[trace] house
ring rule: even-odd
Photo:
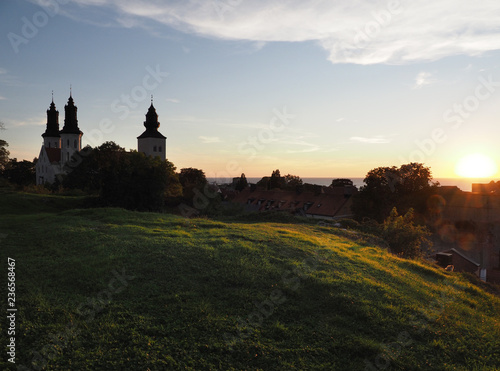
[[[301,192],[277,189],[273,190],[263,190],[248,188],[235,195],[231,201],[244,205],[246,211],[260,212],[267,211],[286,211],[296,215],[300,215],[312,218],[331,219],[347,218],[352,217],[351,204],[352,206],[352,195],[354,192],[351,188],[347,189],[344,187],[320,187],[321,192]]]
[[[484,187],[474,187],[478,192],[464,192],[455,187],[439,187],[433,203],[434,211],[432,226],[438,237],[435,246],[438,251],[445,252],[453,248],[472,261],[480,264],[482,275],[488,282],[500,283],[500,193],[485,191]]]
[[[454,271],[459,272],[467,272],[475,274],[479,277],[480,271],[480,264],[471,259],[463,253],[453,247],[452,249],[436,253],[436,259],[439,265],[443,267],[450,265],[454,265]]]

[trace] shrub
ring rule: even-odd
[[[429,239],[431,234],[425,226],[416,225],[413,221],[414,213],[413,209],[411,209],[403,216],[398,215],[396,208],[393,208],[389,216],[384,222],[382,226],[381,235],[387,242],[392,253],[405,258],[415,258],[421,255],[422,244],[432,245]]]

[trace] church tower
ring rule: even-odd
[[[48,148],[60,148],[61,142],[59,131],[59,113],[56,109],[52,94],[52,101],[50,107],[47,111],[47,116],[46,131],[42,135],[44,142],[44,146]]]
[[[161,134],[158,130],[160,124],[158,121],[158,116],[155,109],[153,105],[153,101],[151,98],[151,105],[146,115],[146,121],[143,123],[146,129],[138,138],[138,151],[144,153],[148,156],[158,157],[162,160],[166,160],[166,137]]]
[[[76,152],[81,150],[81,138],[83,134],[78,127],[77,112],[77,108],[74,104],[71,92],[69,97],[67,105],[65,105],[65,116],[63,129],[60,131],[61,145],[61,166],[65,163],[70,160],[71,156]]]

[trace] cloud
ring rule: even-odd
[[[8,99],[2,96],[0,96],[0,100],[5,100]]]
[[[116,26],[129,27],[146,27],[151,24],[166,25],[181,31],[211,38],[230,40],[244,40],[263,44],[276,41],[293,42],[314,41],[327,51],[329,60],[334,63],[374,64],[378,63],[399,64],[434,60],[455,55],[477,56],[488,51],[500,49],[499,4],[496,0],[486,0],[474,2],[469,0],[421,0],[417,1],[401,0],[354,0],[350,2],[323,0],[267,0],[237,1],[173,0],[166,2],[159,0],[75,0],[64,7],[65,13],[74,17],[93,19],[88,14],[95,14],[95,7],[113,11],[113,18]],[[43,6],[44,0],[32,0]]]
[[[321,149],[319,148],[321,147],[316,146],[312,147],[298,150],[287,150],[287,153],[291,153],[289,154],[296,153],[304,153],[315,152]]]
[[[368,143],[371,144],[381,144],[390,143],[390,140],[381,136],[377,136],[369,138],[364,137],[360,137],[354,136],[356,137],[351,137],[350,140],[354,142]]]
[[[413,87],[413,89],[418,89],[423,87],[424,86],[429,85],[435,82],[436,81],[432,78],[432,74],[428,72],[420,72],[415,78],[415,83]]]
[[[292,149],[288,149],[285,153],[304,153],[320,151],[321,147],[314,143],[305,142],[304,138],[308,138],[309,137],[306,132],[305,135],[301,135],[295,138],[292,136],[286,137],[279,141],[280,144],[284,144],[288,147],[292,147]],[[299,148],[304,147],[306,148]]]
[[[173,103],[179,103],[180,101],[178,99],[172,98],[166,98],[165,101]]]
[[[46,125],[46,118],[42,115],[40,115],[36,117],[30,117],[25,120],[20,121],[18,120],[11,120],[7,122],[6,121],[6,126],[11,127],[33,126],[42,126]]]
[[[221,142],[220,138],[218,137],[213,137],[199,136],[199,138],[202,142],[203,143],[207,144],[210,143],[217,143]]]

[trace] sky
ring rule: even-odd
[[[85,145],[97,146],[111,140],[128,149],[137,149],[137,138],[144,130],[143,122],[152,99],[160,120],[160,132],[167,137],[167,158],[179,169],[189,167],[203,169],[208,177],[229,178],[245,173],[249,177],[269,176],[274,169],[303,177],[364,177],[370,169],[419,161],[430,167],[435,178],[475,175],[499,178],[500,145],[500,3],[496,0],[347,1],[319,0],[199,0],[167,1],[126,0],[1,0],[0,5],[0,121],[5,124],[0,137],[8,142],[12,158],[33,160],[39,153],[52,93],[62,129],[65,108],[71,88]]]

